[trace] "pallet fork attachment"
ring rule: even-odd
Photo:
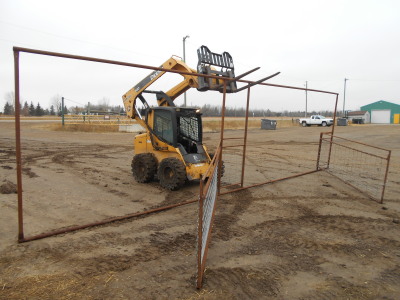
[[[236,82],[251,73],[259,69],[260,67],[255,68],[240,75],[235,78],[233,60],[231,55],[227,52],[223,52],[221,55],[210,51],[209,48],[203,45],[197,50],[198,56],[198,62],[197,69],[198,73],[203,74],[232,78],[232,80],[227,81],[226,93],[234,93],[239,92],[254,85],[261,83],[280,74],[280,72],[271,75],[252,83],[238,89]],[[210,78],[198,77],[198,85],[197,89],[200,91],[215,90],[223,92],[223,84],[218,79]],[[220,70],[216,70],[214,66],[222,68]]]
[[[197,72],[201,74],[218,76],[230,78],[234,79],[234,67],[233,60],[231,56],[228,52],[223,52],[222,54],[218,54],[210,51],[209,48],[203,45],[197,50],[198,58]],[[198,85],[197,90],[201,91],[214,90],[222,91],[220,80],[214,78],[210,78],[198,77]],[[237,88],[235,81],[231,81],[227,87],[226,92],[231,93],[235,92]],[[216,67],[220,67],[220,70],[216,70],[215,66]]]

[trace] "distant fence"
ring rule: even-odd
[[[365,194],[376,201],[382,203],[383,201],[391,155],[391,151],[383,148],[373,146],[336,136],[332,136],[330,132],[328,133],[321,133],[317,164],[317,169],[326,171]]]
[[[91,124],[96,125],[94,124],[102,125],[100,124],[107,125],[124,125],[137,124],[135,120],[131,119],[126,116],[116,115],[65,115],[64,120],[66,124]]]

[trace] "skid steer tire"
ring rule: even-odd
[[[221,177],[223,177],[225,173],[225,165],[223,160],[222,160],[221,175]],[[209,153],[209,155],[211,159],[212,160],[215,155],[215,153]]]
[[[225,173],[225,166],[224,161],[222,161],[221,172],[221,177],[223,177]]]
[[[176,158],[167,158],[163,160],[159,165],[157,174],[160,182],[161,186],[169,190],[178,190],[182,186],[183,186],[187,178],[186,173],[186,169],[184,165],[181,161]]]
[[[157,169],[157,161],[154,155],[150,153],[140,153],[142,154],[138,154],[133,157],[131,165],[132,169],[132,173],[136,181],[140,183],[145,183],[149,182],[154,179]]]

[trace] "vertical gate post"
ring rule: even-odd
[[[318,171],[320,168],[320,158],[322,146],[324,132],[323,134],[321,131],[320,136],[319,145],[317,159],[316,171]]]
[[[197,240],[198,244],[197,247],[198,252],[197,254],[198,260],[198,264],[197,285],[197,289],[200,289],[202,286],[203,275],[202,266],[202,259],[201,255],[202,251],[203,231],[203,216],[204,194],[204,184],[203,180],[200,180],[200,188],[199,203],[198,232],[198,236]]]
[[[336,99],[334,112],[333,123],[332,127],[331,134],[330,144],[328,158],[327,167],[328,169],[330,165],[331,155],[332,147],[334,134],[336,119],[337,108],[338,100],[338,95],[340,94],[336,94]]]
[[[62,121],[62,126],[64,126],[64,97],[62,97],[61,111]]]
[[[386,186],[388,174],[390,161],[391,155],[391,151],[389,150],[387,158],[387,163],[385,173],[383,186],[382,191],[380,202],[381,203],[383,203],[384,194]]]
[[[247,143],[248,125],[249,106],[250,96],[250,87],[248,88],[247,99],[246,109],[245,122],[245,127],[244,140],[243,151],[242,164],[241,183],[241,187],[245,186],[244,185],[244,181],[245,163],[246,153]]]
[[[16,143],[16,153],[17,175],[17,184],[18,206],[18,241],[21,242],[24,240],[23,219],[23,209],[22,186],[22,167],[21,148],[20,125],[20,97],[19,74],[19,51],[14,49],[14,64],[15,86],[15,121]]]
[[[218,178],[217,191],[217,195],[221,194],[220,193],[221,181],[222,158],[223,152],[224,131],[225,114],[226,102],[226,95],[227,85],[226,80],[224,80],[223,87],[223,101],[221,115],[221,129],[220,140],[221,150],[219,159],[218,170]]]

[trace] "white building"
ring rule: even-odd
[[[370,123],[370,113],[367,111],[351,111],[347,113],[347,117],[349,121],[350,122],[354,124],[361,124]]]

